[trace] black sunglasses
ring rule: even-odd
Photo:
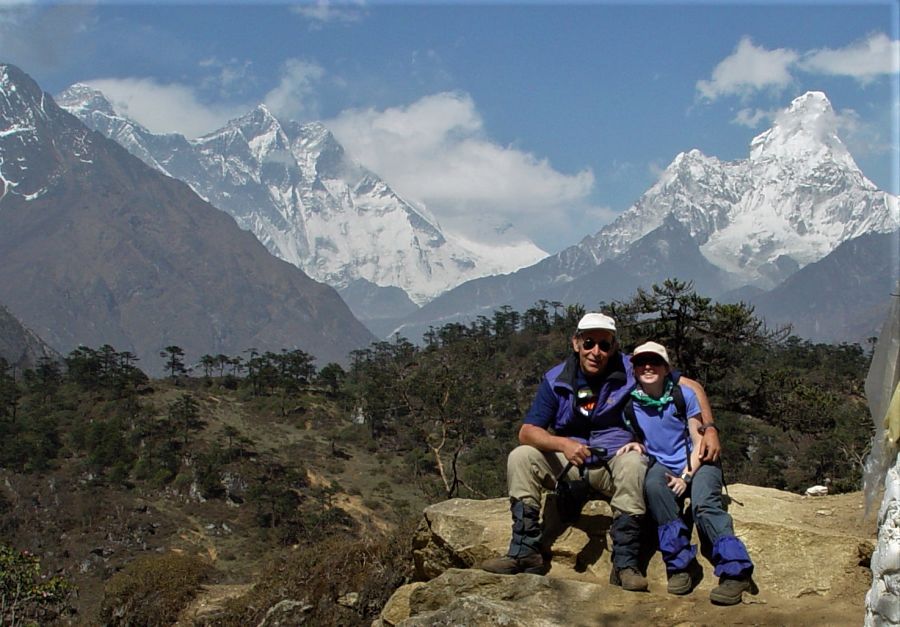
[[[595,341],[594,339],[590,338],[586,338],[582,340],[582,349],[586,351],[590,351],[597,345],[603,353],[609,352],[612,347],[612,343],[610,341],[606,340]]]
[[[662,366],[666,364],[665,360],[658,356],[642,356],[636,357],[632,359],[632,363],[634,367],[641,367],[647,364],[654,366]]]

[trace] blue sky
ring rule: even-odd
[[[550,253],[592,234],[637,200],[678,153],[695,148],[724,160],[746,158],[751,138],[771,125],[774,114],[807,90],[825,91],[841,121],[842,135],[864,173],[882,189],[898,194],[900,99],[898,1],[867,2],[663,3],[423,3],[201,4],[165,3],[14,4],[0,0],[0,62],[16,63],[52,94],[77,81],[94,83],[150,130],[198,136],[264,102],[281,118],[325,121],[351,153],[405,195],[427,205],[446,228],[469,231],[486,216],[499,223],[510,222]]]

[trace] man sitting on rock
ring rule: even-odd
[[[711,602],[722,605],[734,605],[741,601],[743,592],[756,589],[751,579],[753,565],[743,543],[735,536],[731,517],[722,507],[723,476],[719,465],[703,464],[699,454],[702,424],[700,407],[694,392],[685,386],[679,389],[684,402],[677,401],[679,384],[670,376],[670,363],[666,348],[655,342],[648,342],[634,349],[631,361],[638,387],[631,393],[634,399],[624,416],[643,444],[631,443],[624,447],[629,453],[645,451],[652,461],[644,482],[647,507],[657,526],[659,545],[668,575],[668,593],[680,595],[689,593],[699,580],[700,569],[696,559],[696,546],[690,544],[691,530],[681,517],[685,499],[690,497],[692,513],[700,532],[712,545],[712,561],[720,584],[710,591]]]
[[[483,562],[480,567],[495,574],[545,573],[540,515],[542,489],[552,490],[565,464],[570,461],[575,467],[588,466],[587,479],[591,488],[609,497],[614,516],[610,532],[613,544],[611,582],[633,591],[646,590],[648,585],[639,564],[641,524],[645,510],[643,489],[646,461],[639,451],[622,448],[634,439],[622,420],[622,408],[635,384],[629,358],[618,351],[615,321],[602,313],[589,313],[582,317],[571,340],[573,352],[566,360],[546,373],[519,433],[520,444],[508,456],[507,475],[512,517],[512,538],[506,555]],[[713,429],[704,454],[712,458],[718,457],[718,439]],[[606,450],[605,458],[599,459],[589,448]],[[567,477],[577,479],[579,471],[572,467]]]

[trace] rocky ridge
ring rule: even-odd
[[[61,356],[33,332],[21,324],[4,306],[0,305],[0,358],[5,359],[8,365],[18,370],[27,369],[33,369],[44,359],[59,361]]]

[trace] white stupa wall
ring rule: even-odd
[[[866,463],[864,482],[868,509],[884,485],[884,490],[878,514],[878,531],[877,544],[871,560],[873,579],[871,587],[866,596],[866,611],[864,623],[867,627],[900,626],[900,452],[900,368],[900,284],[894,291],[889,312],[877,344],[866,383],[866,394],[875,424],[873,449]]]

